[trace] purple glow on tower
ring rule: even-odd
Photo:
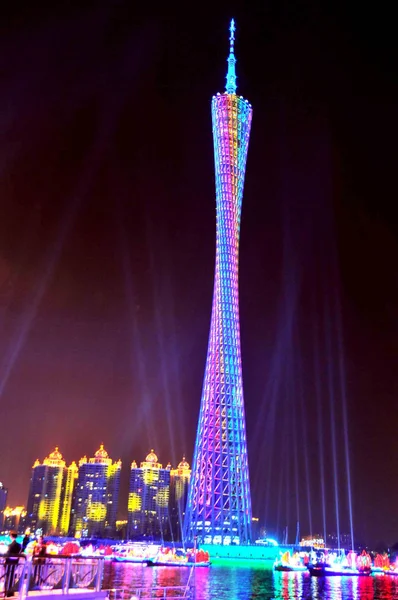
[[[251,504],[243,392],[240,340],[238,278],[240,221],[245,171],[252,116],[251,104],[236,95],[236,83],[234,47],[235,24],[232,19],[230,30],[230,50],[228,65],[226,92],[212,98],[212,116],[215,163],[217,217],[215,276],[211,323],[202,396],[184,530],[186,541],[192,541],[196,535],[201,543],[242,544],[250,542],[251,532]]]

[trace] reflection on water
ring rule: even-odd
[[[275,572],[265,563],[243,563],[231,562],[204,568],[195,568],[192,574],[192,580],[195,589],[194,600],[307,600],[398,600],[398,577],[381,575],[356,577],[332,577],[320,578],[312,577],[306,572]],[[153,586],[181,586],[187,583],[190,572],[190,567],[144,567],[140,565],[115,563],[106,563],[103,588],[123,588],[132,592],[138,588],[145,587],[149,589]]]

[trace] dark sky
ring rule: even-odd
[[[318,531],[336,531],[336,501],[342,531],[349,531],[346,448],[349,456],[355,533],[370,543],[398,541],[398,402],[398,238],[396,166],[397,99],[394,19],[381,5],[270,1],[250,14],[230,4],[227,9],[167,12],[148,5],[148,15],[135,13],[135,2],[96,2],[89,8],[10,3],[0,47],[2,90],[0,100],[2,141],[0,169],[0,479],[9,487],[11,504],[26,503],[31,464],[58,444],[68,462],[93,453],[103,442],[112,457],[124,461],[120,515],[126,514],[128,470],[133,458],[140,462],[153,447],[162,463],[177,463],[184,453],[192,460],[210,320],[215,246],[215,207],[210,96],[224,89],[229,18],[237,20],[238,91],[252,103],[254,112],[242,214],[240,280],[242,351],[253,512],[276,535],[288,524],[291,542],[299,519],[302,534]]]

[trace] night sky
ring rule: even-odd
[[[31,464],[58,446],[68,462],[93,453],[103,442],[111,457],[123,461],[120,515],[125,517],[130,461],[141,462],[153,447],[162,463],[192,460],[210,322],[215,250],[215,196],[210,105],[212,94],[224,91],[230,17],[236,18],[238,92],[254,105],[242,215],[240,258],[240,302],[243,369],[253,512],[278,537],[288,524],[290,541],[294,541],[297,519],[302,534],[335,530],[337,500],[341,532],[348,532],[347,455],[350,468],[355,536],[372,544],[398,541],[398,234],[396,158],[397,123],[396,34],[393,15],[380,5],[269,1],[262,10],[246,12],[232,5],[207,12],[203,6],[181,12],[148,6],[148,14],[136,14],[134,1],[95,2],[90,8],[10,2],[0,47],[2,90],[0,98],[2,140],[0,170],[0,480],[8,487],[10,504],[26,504]]]

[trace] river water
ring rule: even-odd
[[[318,578],[312,577],[307,573],[292,573],[274,572],[270,566],[265,563],[253,563],[249,564],[232,562],[212,565],[208,568],[197,568],[192,570],[188,567],[148,567],[132,564],[110,563],[105,564],[104,589],[121,588],[129,592],[127,598],[134,595],[138,589],[146,588],[148,594],[152,587],[170,587],[167,597],[176,597],[178,591],[172,591],[171,586],[185,586],[191,573],[191,582],[194,588],[193,596],[194,600],[289,600],[293,599],[336,600],[398,600],[398,576],[377,575],[366,577],[340,577]]]

